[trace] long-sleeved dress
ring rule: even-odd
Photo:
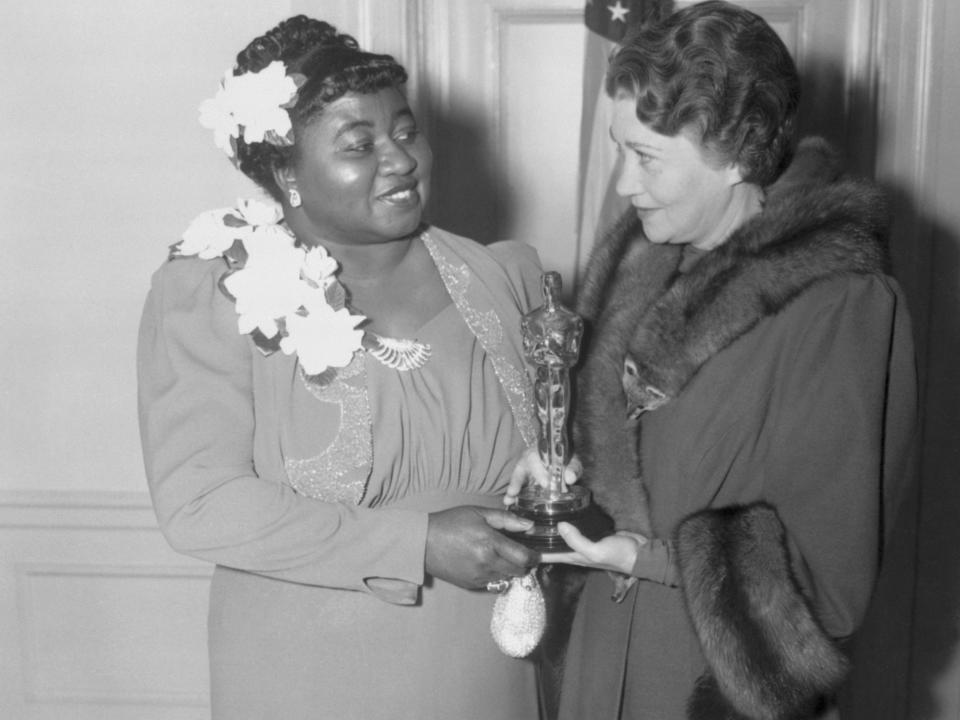
[[[420,370],[392,370],[361,351],[333,383],[320,387],[306,381],[293,358],[280,353],[265,356],[238,329],[235,307],[217,285],[226,267],[220,260],[175,259],[156,272],[142,321],[139,352],[140,415],[147,476],[161,527],[174,549],[216,563],[210,595],[209,642],[213,717],[226,719],[533,718],[537,716],[535,669],[529,661],[507,658],[495,645],[488,630],[495,595],[460,589],[423,572],[428,513],[462,504],[498,507],[515,459],[533,437],[532,401],[519,338],[519,318],[539,296],[539,265],[531,248],[513,242],[484,247],[434,228],[423,236],[453,302],[421,327],[416,338],[432,347],[432,356]]]

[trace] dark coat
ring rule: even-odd
[[[671,539],[680,565],[681,588],[640,580],[621,605],[610,602],[611,580],[603,573],[591,573],[581,598],[567,656],[560,718],[790,718],[818,716],[843,676],[845,663],[838,641],[852,634],[863,618],[876,579],[883,540],[908,472],[916,424],[916,376],[909,318],[902,293],[885,271],[885,211],[880,194],[868,184],[837,178],[833,166],[801,154],[799,167],[772,189],[763,212],[684,273],[677,248],[651,245],[627,222],[607,244],[622,242],[627,253],[612,263],[598,247],[579,306],[592,326],[578,389],[576,449],[585,452],[585,479],[621,527],[646,529],[655,537]],[[636,265],[654,276],[638,294],[639,311],[617,297],[631,253],[647,258]],[[656,389],[652,409],[640,416],[639,427],[624,422],[630,399],[622,386]],[[630,354],[638,373],[625,377],[621,365]],[[631,445],[639,430],[638,455]],[[813,158],[828,159],[819,147]]]

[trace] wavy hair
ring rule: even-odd
[[[237,76],[250,72],[258,72],[277,59],[286,65],[288,73],[301,73],[307,81],[300,87],[296,104],[289,110],[295,139],[298,131],[320,116],[329,103],[350,92],[368,93],[405,84],[407,72],[392,56],[372,53],[362,50],[352,36],[337,32],[335,27],[326,22],[299,15],[283,21],[263,35],[253,40],[238,55],[233,74]],[[278,146],[265,142],[246,142],[242,137],[237,139],[237,156],[239,169],[278,201],[282,199],[282,193],[276,182],[274,172],[289,165],[296,151],[296,140],[293,146]]]
[[[712,0],[685,8],[657,22],[641,25],[626,36],[621,47],[612,54],[606,78],[606,92],[612,97],[625,92],[635,98],[637,118],[657,133],[669,136],[691,131],[705,151],[718,162],[738,164],[744,180],[766,187],[778,177],[793,156],[800,89],[798,73],[787,48],[770,26],[755,13],[720,0]]]

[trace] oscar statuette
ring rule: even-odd
[[[512,538],[540,552],[563,552],[569,549],[556,527],[560,521],[573,524],[587,537],[595,540],[609,533],[611,529],[607,518],[591,501],[590,491],[579,485],[568,485],[563,481],[564,469],[569,460],[566,424],[570,401],[569,371],[577,362],[583,330],[583,320],[560,303],[561,277],[556,271],[542,274],[541,285],[544,305],[523,316],[521,325],[525,358],[535,367],[534,395],[540,427],[537,449],[550,477],[546,487],[531,482],[522,489],[512,510],[516,515],[534,521],[534,528],[523,533],[508,533]]]

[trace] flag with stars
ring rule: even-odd
[[[658,0],[587,0],[585,5],[584,18],[585,24],[589,30],[598,35],[616,43],[622,40],[628,28],[645,20],[657,18],[665,11],[668,3]]]
[[[616,163],[616,150],[608,135],[612,114],[612,103],[605,93],[604,80],[609,54],[632,25],[661,16],[669,11],[670,0],[589,0],[585,3],[584,20],[587,31],[584,64],[579,183],[578,242],[578,269],[582,271],[598,234],[603,232],[627,208],[627,202],[617,197],[614,191]]]

